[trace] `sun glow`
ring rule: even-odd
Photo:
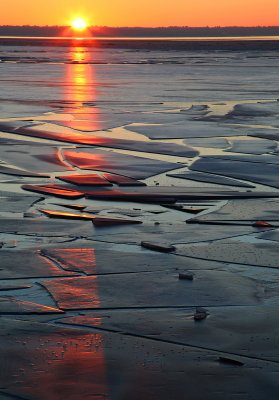
[[[77,18],[75,19],[74,19],[71,25],[72,29],[76,30],[77,31],[81,31],[85,30],[88,26],[85,20],[81,18]]]

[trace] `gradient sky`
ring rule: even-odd
[[[121,26],[168,26],[172,25],[203,26],[236,26],[279,25],[279,0],[154,0],[7,0],[1,9],[0,18],[0,25],[69,25],[75,16],[85,17],[90,25]]]

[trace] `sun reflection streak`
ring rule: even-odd
[[[55,249],[49,250],[43,253],[57,261],[61,265],[63,269],[70,271],[83,272],[89,275],[96,274],[97,272],[97,267],[95,251],[93,248],[74,248],[72,249]]]
[[[93,101],[95,100],[94,82],[94,69],[93,65],[89,62],[89,58],[88,49],[83,47],[71,47],[69,54],[69,62],[66,67],[66,75],[67,81],[65,97],[66,97],[66,100],[75,102],[80,106],[82,106],[84,102]]]
[[[95,99],[93,91],[92,86],[90,86],[92,75],[91,76],[92,70],[91,66],[84,64],[80,64],[78,60],[78,64],[70,64],[68,67],[68,76],[71,81],[71,88],[72,92],[70,93],[72,97],[71,100],[73,100],[81,105],[86,101],[92,101]],[[80,59],[83,55],[79,55]]]
[[[88,113],[88,106],[85,107],[85,103],[96,101],[96,87],[94,66],[91,62],[90,57],[90,49],[85,47],[74,46],[70,48],[69,57],[69,61],[66,66],[65,100],[74,104],[75,109],[71,110],[72,115],[76,113],[82,116],[83,110],[87,110],[87,115],[89,114],[89,119],[84,119],[73,121],[74,129],[86,127],[86,130],[91,131],[98,130],[102,127],[93,117],[96,113],[96,107],[92,108],[92,114]]]
[[[70,400],[78,400],[82,398],[91,398],[93,392],[95,400],[110,400],[110,393],[108,379],[108,369],[106,357],[106,342],[103,333],[83,331],[81,325],[79,330],[72,330],[70,326],[66,328],[53,328],[53,332],[41,333],[38,340],[38,334],[34,335],[34,341],[39,343],[28,342],[30,349],[26,366],[23,359],[19,370],[25,370],[21,383],[19,394],[29,397],[30,393],[41,400],[60,400],[63,396]],[[100,307],[99,289],[96,275],[88,277],[79,277],[75,280],[60,279],[43,282],[61,301],[56,301],[60,306],[71,309],[73,299],[81,306]],[[95,250],[91,248],[79,248],[75,249],[53,249],[47,251],[47,256],[54,260],[65,270],[84,272],[91,274],[97,272],[97,266]],[[94,319],[94,326],[98,327],[102,325],[102,317],[96,315]],[[84,288],[88,283],[86,279],[90,279],[90,295],[84,293]],[[22,377],[18,374],[14,374],[16,380]]]

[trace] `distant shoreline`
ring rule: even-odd
[[[268,37],[275,36],[279,36],[279,26],[266,26],[242,27],[244,26],[204,27],[172,26],[164,27],[119,27],[97,26],[90,26],[86,32],[86,36],[117,38],[153,38],[164,37],[181,38],[218,37],[222,38],[231,37],[239,37],[264,36]],[[27,25],[23,26],[11,25],[0,25],[0,36],[43,37],[62,37],[73,36],[74,34],[70,26],[35,26]]]
[[[0,46],[53,46],[76,47],[115,48],[119,48],[145,50],[153,50],[204,51],[224,50],[229,51],[255,51],[259,50],[274,51],[279,51],[279,37],[270,38],[262,37],[238,38],[240,37],[214,38],[136,38],[70,38],[38,37],[2,37],[0,39]]]

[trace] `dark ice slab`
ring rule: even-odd
[[[105,173],[101,175],[110,182],[114,183],[120,186],[146,186],[146,184],[135,179],[130,178],[125,176]]]
[[[4,165],[0,165],[0,173],[10,175],[20,176],[29,177],[36,177],[45,178],[49,178],[49,175],[41,174],[29,171],[16,168],[7,167]]]
[[[88,206],[84,205],[74,204],[58,203],[52,203],[55,205],[61,206],[67,208],[76,210],[81,211],[82,211]]]
[[[84,193],[79,191],[52,184],[46,185],[31,185],[25,184],[27,185],[22,185],[22,189],[33,192],[37,193],[41,193],[47,195],[49,194],[57,197],[73,199],[78,199],[84,197]]]
[[[142,179],[177,168],[182,165],[175,163],[153,160],[146,158],[116,153],[111,151],[95,149],[82,148],[75,150],[67,150],[63,153],[66,160],[73,165],[82,169],[86,169],[104,171],[111,173],[117,173],[131,178]]]
[[[3,212],[15,212],[13,213],[23,212],[27,211],[33,204],[41,199],[40,197],[15,193],[7,192],[1,192],[0,199],[0,211]]]
[[[233,304],[237,305],[258,304],[259,301],[256,296],[258,289],[258,284],[251,279],[233,273],[222,271],[196,271],[199,278],[188,282],[179,280],[177,272],[164,272],[132,274],[122,275],[103,275],[75,278],[57,279],[42,281],[41,284],[46,287],[61,309],[66,310],[106,308],[123,308],[159,307],[209,305],[228,305]]]
[[[216,211],[210,213],[205,215],[196,217],[195,220],[200,222],[213,221],[217,223],[222,222],[230,221],[235,222],[247,221],[251,223],[260,220],[267,221],[271,223],[275,221],[279,221],[279,201],[273,200],[268,200],[268,199],[264,201],[255,199],[248,199],[244,200],[238,199],[240,200],[231,200],[226,204]]]
[[[180,187],[170,187],[151,186],[147,187],[144,187],[140,189],[127,190],[118,190],[88,191],[85,192],[87,198],[107,200],[130,201],[141,202],[172,203],[176,202],[178,200],[199,200],[203,199],[210,200],[223,200],[233,198],[259,198],[278,197],[278,194],[274,192],[254,192],[250,191],[244,192],[206,188],[192,188],[188,187],[184,188]]]
[[[278,256],[279,252],[278,243],[264,242],[265,241],[253,243],[245,242],[235,239],[225,239],[208,243],[189,245],[176,245],[176,254],[184,255],[188,257],[194,257],[204,259],[220,261],[231,263],[266,267],[279,268],[278,261]]]
[[[209,316],[205,324],[198,326],[194,319],[195,308],[174,309],[140,310],[135,311],[127,310],[94,312],[83,316],[76,316],[63,319],[61,323],[66,324],[90,327],[99,327],[113,331],[172,342],[199,347],[205,347],[209,349],[231,354],[262,359],[279,362],[279,355],[273,350],[278,347],[279,323],[278,307],[257,306],[241,307],[234,306],[230,307],[206,308]]]
[[[224,150],[227,152],[243,153],[252,154],[259,154],[259,155],[271,152],[277,148],[277,142],[268,140],[230,140],[231,144],[232,144],[231,148]]]
[[[219,159],[230,160],[234,161],[247,162],[255,163],[272,164],[279,164],[279,156],[277,155],[269,154],[271,155],[243,155],[225,154],[222,154],[218,155],[202,156],[202,158]]]
[[[249,133],[248,136],[261,138],[264,139],[274,140],[278,141],[279,139],[279,130],[277,129],[267,129],[269,130],[261,131],[257,130],[257,131],[253,133]]]
[[[71,329],[47,323],[39,323],[2,318],[0,322],[1,345],[0,350],[5,364],[0,379],[0,391],[2,399],[55,400],[59,391],[59,396],[71,400],[78,400],[95,397],[101,399],[116,397],[138,400],[155,400],[183,399],[187,390],[187,400],[203,399],[205,392],[207,400],[235,399],[241,393],[248,393],[247,400],[276,399],[278,386],[277,375],[277,363],[234,355],[230,357],[244,363],[242,367],[229,364],[223,365],[218,361],[221,356],[230,356],[221,352],[206,349],[206,344],[201,348],[151,340],[146,338],[134,337],[87,328]],[[103,322],[97,314],[96,321]],[[196,380],[199,376],[198,385]]]
[[[266,185],[277,188],[279,188],[278,175],[279,177],[279,165],[264,164],[257,162],[245,162],[228,160],[216,158],[208,158],[210,157],[200,159],[193,163],[189,168],[194,171],[204,172],[209,173],[222,175],[238,179],[245,180]]]
[[[173,245],[163,242],[164,241],[158,242],[160,241],[156,242],[142,241],[141,244],[141,246],[147,249],[160,252],[167,253],[172,252],[176,249],[175,248]]]
[[[168,176],[176,178],[187,179],[202,182],[217,184],[222,185],[226,185],[239,187],[243,187],[252,188],[256,186],[254,186],[249,184],[243,183],[237,180],[228,178],[225,177],[212,174],[189,172],[185,172],[183,173],[176,174],[168,173],[167,176]]]
[[[95,174],[77,174],[73,175],[70,175],[60,176],[56,178],[66,182],[75,184],[80,185],[102,186],[112,186],[112,182],[111,184],[106,178],[105,180],[102,176]]]

